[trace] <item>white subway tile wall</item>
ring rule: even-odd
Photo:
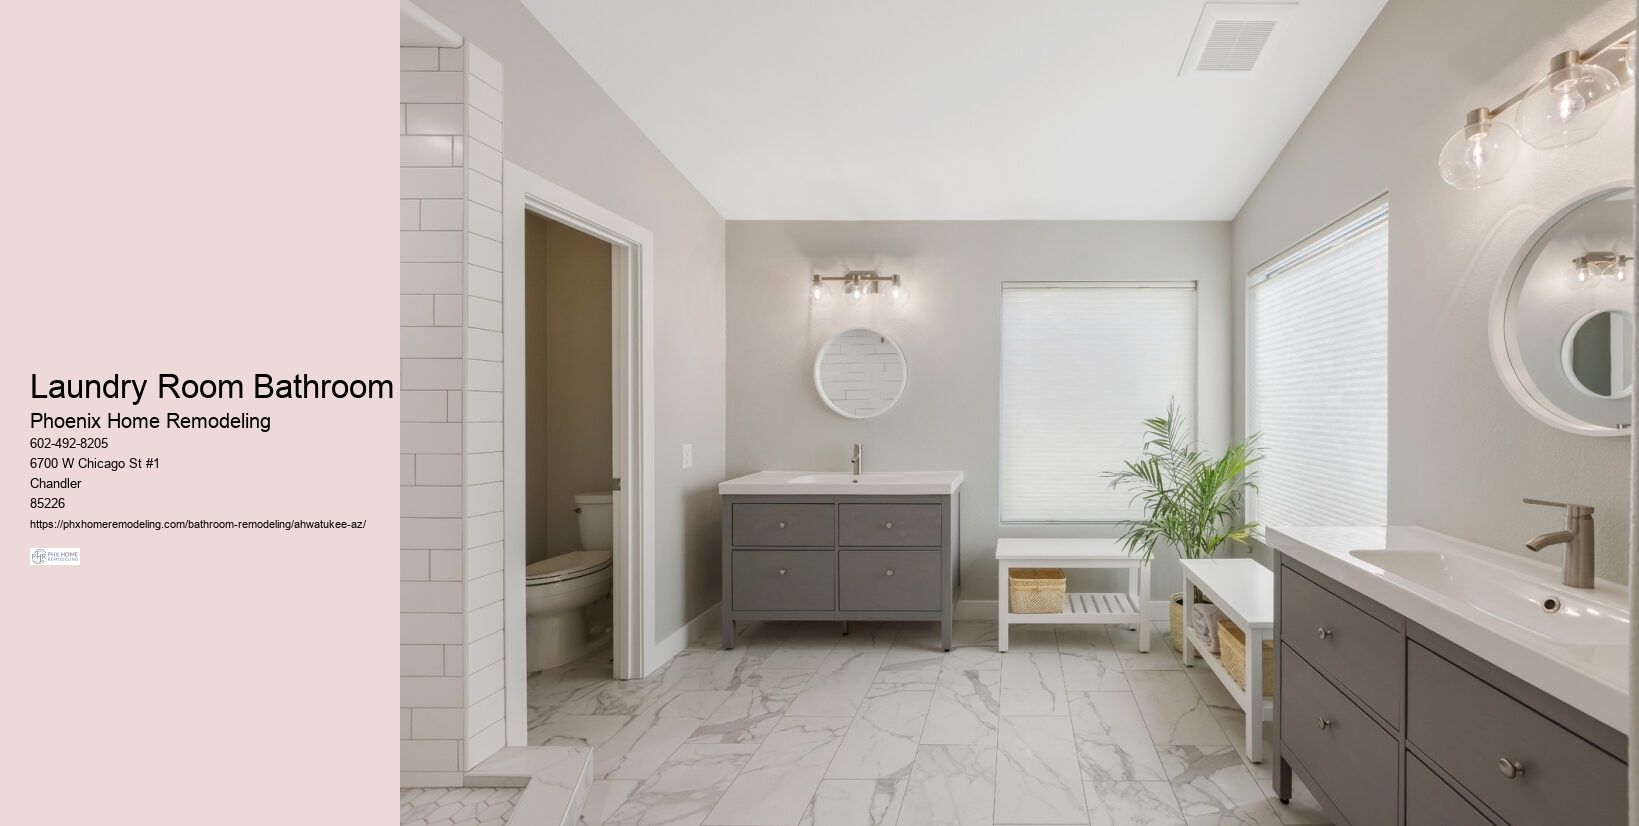
[[[500,460],[500,364],[499,307],[501,276],[501,66],[469,45],[457,49],[403,48],[401,56],[401,787],[461,786],[464,773],[504,744],[504,654],[501,629]],[[464,397],[468,387],[481,392],[472,429]],[[472,297],[489,305],[479,310],[483,329],[472,329]]]
[[[465,165],[464,235],[465,319],[461,345],[466,363],[464,394],[500,398],[502,359],[500,307],[503,260],[501,222],[503,166],[501,162],[503,104],[501,64],[469,44],[462,49],[465,133],[453,149]],[[501,480],[470,475],[464,481],[466,646],[464,650],[465,699],[464,770],[468,770],[505,745],[505,709],[502,571],[503,522]],[[473,416],[472,405],[457,401],[465,426],[465,455],[469,461],[485,458],[499,467],[502,447],[500,415]]]

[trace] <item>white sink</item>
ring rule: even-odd
[[[1629,588],[1601,579],[1590,589],[1564,587],[1558,553],[1542,558],[1498,550],[1415,526],[1265,528],[1267,543],[1300,563],[1403,616],[1407,621],[1450,641],[1622,732],[1629,727]]]
[[[1540,571],[1522,571],[1478,557],[1444,551],[1354,550],[1349,554],[1387,574],[1468,605],[1517,629],[1562,645],[1581,646],[1626,645],[1629,632],[1629,618],[1626,606],[1611,605],[1579,590],[1543,580]]]
[[[960,487],[963,477],[961,471],[884,471],[855,474],[844,472],[762,471],[720,483],[719,492],[725,495],[950,495]]]

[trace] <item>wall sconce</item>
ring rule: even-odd
[[[1538,149],[1557,149],[1591,138],[1610,118],[1613,108],[1598,106],[1635,80],[1635,25],[1631,22],[1586,51],[1569,50],[1552,57],[1547,75],[1496,107],[1477,109],[1469,112],[1464,126],[1447,141],[1438,158],[1442,178],[1456,189],[1474,189],[1503,178],[1515,162],[1521,142]],[[1495,116],[1514,108],[1515,127],[1495,121]]]
[[[1582,287],[1595,285],[1607,277],[1618,284],[1626,284],[1634,260],[1633,256],[1609,251],[1591,251],[1571,259],[1571,268],[1569,272],[1569,280],[1576,286]]]
[[[843,276],[827,277],[816,273],[812,275],[809,292],[811,301],[816,304],[828,303],[830,291],[825,282],[838,281],[844,282],[843,293],[852,302],[863,301],[867,295],[886,295],[896,304],[904,303],[908,297],[908,289],[903,285],[900,274],[879,275],[876,271],[848,271]],[[880,286],[884,281],[889,285],[885,290]]]

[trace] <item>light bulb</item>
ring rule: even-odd
[[[1592,137],[1609,118],[1615,107],[1597,105],[1621,89],[1617,76],[1600,65],[1581,62],[1578,52],[1568,51],[1553,57],[1548,74],[1531,87],[1517,105],[1516,123],[1520,137],[1536,148],[1546,149],[1563,147]]]
[[[1520,143],[1519,136],[1508,126],[1492,120],[1488,110],[1482,108],[1471,111],[1463,128],[1452,135],[1441,152],[1439,162],[1442,178],[1453,187],[1460,189],[1473,189],[1500,179],[1510,170],[1517,156]]]
[[[853,281],[847,286],[846,293],[850,299],[857,302],[863,299],[865,295],[865,291],[863,283],[858,281]]]
[[[1573,77],[1561,81],[1552,87],[1553,91],[1548,112],[1550,120],[1559,124],[1566,124],[1587,110],[1588,101],[1584,97],[1580,82],[1580,72],[1572,67]]]
[[[900,278],[897,274],[893,276],[888,292],[889,297],[894,304],[904,304],[908,299],[908,289],[900,282]]]

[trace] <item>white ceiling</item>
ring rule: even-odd
[[[1178,75],[1205,3],[1199,0],[522,0],[556,38],[726,219],[978,219],[1227,220],[1238,210],[1370,24],[1386,0],[1301,0],[1280,24],[1254,71],[1234,76]]]

